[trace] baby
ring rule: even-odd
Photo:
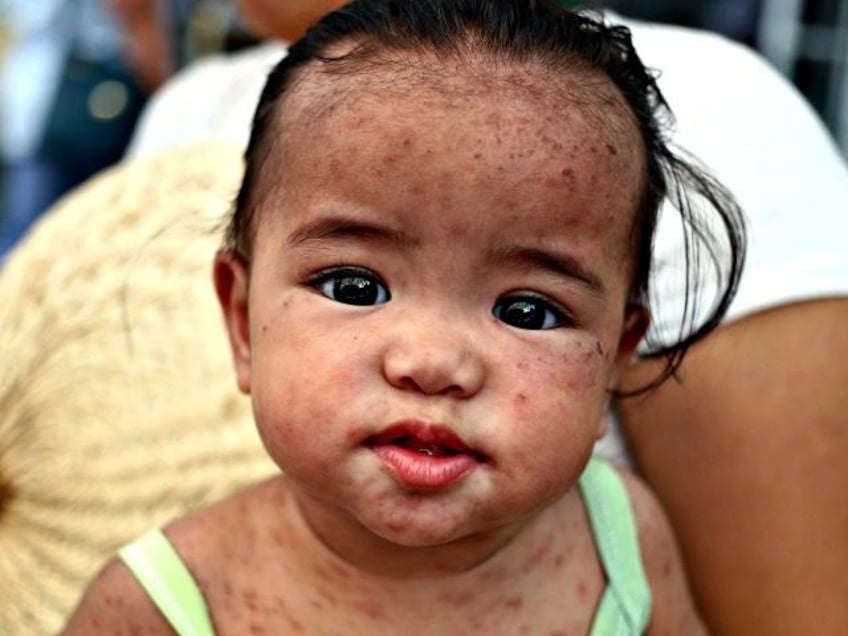
[[[666,148],[657,123],[665,103],[630,45],[628,32],[544,0],[359,0],[329,16],[297,43],[270,76],[256,113],[244,179],[224,249],[215,257],[214,278],[230,339],[238,385],[252,400],[258,431],[281,474],[125,547],[90,587],[65,633],[294,634],[699,634],[704,630],[692,604],[668,524],[650,493],[636,479],[590,457],[610,392],[646,329],[650,254],[658,207],[667,194],[687,185],[710,203],[731,241],[730,276],[707,326],[720,317],[732,295],[741,261],[738,210],[721,188]],[[676,201],[690,236],[705,236],[693,206]],[[691,337],[666,350],[674,362]]]

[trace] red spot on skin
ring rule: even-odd
[[[290,617],[289,616],[288,621],[291,630],[297,633],[305,633],[305,628],[301,623]]]
[[[523,393],[519,393],[516,397],[516,402],[519,403],[523,403],[527,400],[527,396]]]
[[[272,540],[275,545],[282,547],[288,545],[288,541],[284,535],[281,531],[275,529],[271,534]]]
[[[482,157],[482,153],[478,152],[477,152],[475,153],[474,154],[474,159],[479,159]]]
[[[515,596],[507,599],[505,605],[508,609],[516,611],[520,609],[523,605],[524,601],[523,597],[519,596]]]
[[[571,179],[574,177],[574,173],[572,169],[570,168],[563,168],[561,171],[561,176],[567,179]]]
[[[379,618],[383,617],[384,613],[382,606],[378,603],[372,600],[364,600],[355,604],[355,608],[371,618]]]
[[[613,145],[608,143],[607,145],[606,143],[606,147],[608,151],[611,155],[615,155],[619,154],[617,148]]]
[[[578,597],[581,602],[586,602],[588,599],[588,589],[586,583],[583,581],[579,581],[577,587],[577,593]]]
[[[249,626],[250,633],[256,635],[265,634],[264,629],[262,629],[262,627],[257,624],[253,623],[252,622]]]
[[[672,571],[672,565],[670,561],[666,561],[663,565],[662,570],[662,574],[664,577],[668,577],[671,575]]]
[[[246,591],[242,596],[245,606],[252,612],[256,612],[258,609],[258,602],[257,595],[255,591]]]
[[[461,607],[469,605],[475,598],[474,592],[470,590],[464,590],[466,591],[443,594],[439,595],[438,600],[441,602],[452,605],[456,607]]]
[[[554,542],[551,540],[545,541],[534,550],[524,568],[524,572],[530,572],[540,567],[546,560],[550,552],[551,544]]]
[[[334,562],[329,564],[329,575],[325,574],[324,570],[322,568],[321,573],[324,578],[330,578],[335,577],[346,580],[350,578],[351,575],[349,570],[343,565],[339,563]]]
[[[604,354],[604,349],[602,344],[600,340],[596,340],[595,345],[595,349],[598,354],[598,355],[603,356]]]
[[[554,565],[556,569],[557,569],[561,568],[565,561],[565,556],[561,554],[557,554],[554,560]]]

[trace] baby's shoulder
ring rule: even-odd
[[[268,543],[267,535],[273,531],[281,516],[281,510],[286,494],[282,480],[272,479],[246,488],[214,504],[197,510],[167,525],[165,531],[171,544],[189,569],[202,584],[204,579],[215,579],[225,575],[231,578],[234,571],[248,569],[247,565],[261,557],[261,549]]]
[[[114,634],[135,633],[169,633],[169,626],[127,567],[119,558],[115,557],[103,567],[88,587],[66,626],[62,632],[63,636],[85,635],[104,633]]]
[[[238,572],[250,568],[250,562],[256,560],[256,533],[261,525],[262,509],[271,495],[272,485],[264,483],[246,489],[215,504],[195,511],[168,524],[162,532],[154,531],[133,542],[128,551],[122,550],[123,557],[117,556],[107,563],[90,584],[63,633],[67,635],[101,633],[172,633],[171,628],[137,577],[126,564],[127,554],[144,555],[143,560],[155,569],[163,567],[160,560],[153,557],[151,552],[162,553],[162,546],[185,568],[201,596],[207,599],[217,583],[223,581],[228,588]],[[170,574],[159,577],[163,581],[173,574],[173,564],[169,562],[167,570]]]
[[[653,596],[652,612],[648,633],[673,633],[700,634],[705,633],[701,620],[696,611],[688,586],[681,556],[671,524],[657,497],[639,477],[625,470],[618,469],[630,501],[639,542],[643,566]]]

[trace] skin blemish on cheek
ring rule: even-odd
[[[505,603],[505,607],[511,610],[516,611],[520,609],[524,605],[524,601],[523,597],[519,596],[515,596],[507,599]]]
[[[382,605],[375,601],[366,599],[358,602],[354,605],[355,609],[369,617],[376,619],[384,617],[384,611]]]
[[[614,145],[607,143],[606,148],[610,155],[615,155],[619,154],[617,149]]]
[[[477,152],[473,154],[474,159],[478,160],[482,158],[482,153],[478,152]]]

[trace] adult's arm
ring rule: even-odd
[[[848,634],[848,374],[848,298],[794,304],[756,314],[722,328],[691,350],[680,371],[680,382],[670,380],[646,397],[621,400],[619,408],[637,466],[664,505],[678,537],[696,600],[711,630],[721,635]],[[643,381],[656,372],[656,364],[640,363],[630,372],[629,382]]]

